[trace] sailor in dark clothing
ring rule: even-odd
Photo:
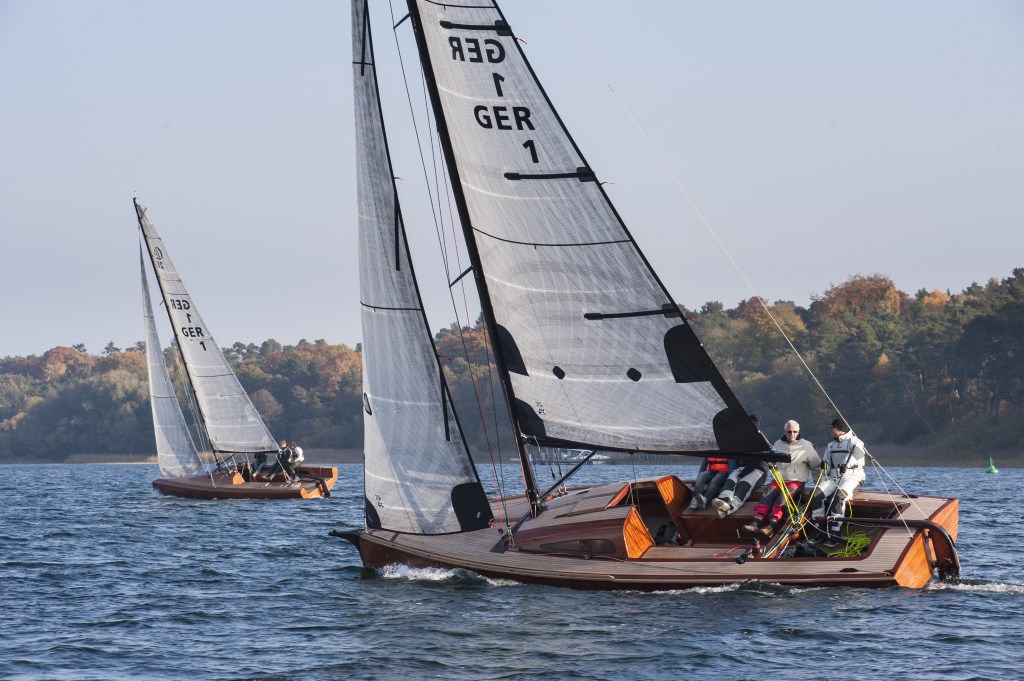
[[[291,477],[295,477],[297,467],[301,465],[304,460],[303,450],[294,441],[290,442],[282,455],[282,465],[287,474]]]
[[[270,452],[268,456],[267,466],[263,474],[267,479],[271,478],[279,471],[283,470],[282,461],[287,461],[290,454],[287,441],[283,439],[280,442],[280,451],[276,453]],[[291,476],[285,473],[286,477],[290,478]]]

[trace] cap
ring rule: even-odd
[[[841,417],[834,418],[831,423],[831,426],[842,432],[849,432],[850,428],[846,421]]]

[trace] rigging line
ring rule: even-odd
[[[430,200],[431,212],[439,242],[448,281],[451,277],[445,248],[438,223],[439,208],[434,205],[434,196],[430,189],[431,185],[422,146],[422,141],[412,101],[411,92],[398,36],[397,28],[393,33],[403,78],[403,84],[405,88],[415,137],[417,141],[417,150],[419,154],[425,182],[428,190],[427,194]],[[389,9],[391,13],[392,22],[394,26],[394,9],[389,0]],[[433,142],[431,136],[431,145],[433,149]]]
[[[482,379],[477,373],[471,360],[469,348],[459,320],[459,312],[452,288],[455,282],[449,286],[449,295],[457,324],[457,328],[478,403],[482,428],[495,482],[499,480],[494,463],[494,451],[496,445],[500,463],[500,438],[496,429],[495,434],[495,446],[492,446],[481,383]],[[451,191],[448,181],[449,175],[446,169],[446,161],[443,155],[439,158],[434,145],[434,134],[441,135],[435,124],[431,138],[431,149],[435,171],[435,187],[438,194],[438,208],[442,226],[444,222],[444,215],[441,209],[440,191],[443,182],[444,192],[448,209],[448,222],[452,235],[452,243],[458,268],[462,270],[461,253],[456,229],[457,219],[454,214]],[[501,512],[507,518],[507,509],[505,503],[504,479],[502,475],[500,485],[496,485],[496,494],[501,501]],[[462,281],[461,287],[466,323],[468,327],[471,319],[465,283]],[[490,358],[487,352],[487,335],[484,329],[484,338],[485,366],[490,377]],[[424,91],[426,115],[428,121],[433,119],[432,109],[426,99],[427,88],[424,82]],[[450,258],[445,249],[444,258],[447,279],[451,281]],[[494,392],[492,380],[490,387],[493,408]],[[464,274],[473,270],[470,266],[456,281],[462,280]],[[439,236],[444,250],[446,242]],[[441,169],[439,181],[437,170],[439,165]],[[494,422],[497,427],[497,415]]]
[[[451,281],[450,258],[447,244],[444,239],[444,214],[441,203],[441,193],[438,166],[442,166],[441,174],[443,175],[443,158],[439,165],[437,149],[435,145],[435,135],[439,135],[436,126],[428,127],[428,131],[433,130],[429,135],[432,164],[434,175],[434,183],[433,187],[437,197],[437,211],[441,226],[436,228],[441,245],[446,272],[446,280]],[[425,116],[428,123],[433,119],[432,108],[430,104],[425,72],[421,65],[421,88],[423,95]],[[451,200],[449,195],[448,199],[449,207],[449,221],[453,220],[450,205]],[[454,243],[457,256],[457,241]]]
[[[764,300],[758,293],[717,233],[677,177],[668,162],[655,145],[641,124],[616,90],[589,50],[568,21],[559,12],[559,17],[566,26],[594,68],[598,73],[657,158],[668,173],[672,180],[744,282],[780,332],[791,349],[824,396],[839,415],[843,416],[829,394],[769,309]]]
[[[488,377],[495,428],[495,447],[491,443],[491,437],[485,410],[483,390],[480,384],[483,378],[478,376],[469,357],[469,350],[460,324],[458,324],[459,334],[478,401],[483,432],[493,475],[496,482],[495,488],[501,512],[507,522],[507,509],[505,500],[504,471],[501,466],[502,477],[498,477],[494,459],[494,450],[497,449],[499,466],[501,461],[500,439],[495,401],[494,386],[491,369],[491,362],[488,349],[490,344],[485,325],[477,332],[483,334],[484,363]],[[461,254],[455,226],[456,220],[453,209],[451,192],[448,183],[448,173],[443,169],[441,174],[449,213],[449,224],[451,231],[457,266],[462,269]],[[459,278],[463,299],[463,305],[468,326],[470,317],[466,287],[461,274]],[[449,286],[449,294],[456,317],[458,319],[457,305],[455,301],[453,287]],[[443,168],[445,161],[442,157],[441,162]],[[472,266],[466,272],[472,271]],[[503,522],[499,516],[499,523]]]
[[[881,466],[870,453],[865,455],[871,460],[872,465],[877,467],[880,473],[879,478],[886,494],[888,494],[893,503],[895,509],[899,512],[899,516],[908,532],[913,534],[907,523],[903,513],[899,511],[898,503],[894,494],[890,492],[881,474],[889,478],[892,483],[900,490],[911,505],[926,519],[929,515],[917,503],[914,498],[910,495],[899,485],[898,481]]]
[[[484,342],[483,347],[488,379],[488,386],[491,400],[492,416],[495,427],[495,447],[497,451],[498,465],[501,475],[501,482],[500,493],[503,507],[505,506],[504,469],[504,462],[501,455],[501,438],[498,426],[499,422],[497,400],[494,386],[497,380],[501,380],[497,376],[496,363],[492,363],[491,354],[492,347],[486,323],[481,330],[483,334]],[[488,447],[490,443],[488,438]]]
[[[430,190],[431,185],[424,155],[420,133],[417,123],[407,76],[397,31],[393,29],[393,34],[399,59],[408,101],[423,172],[430,200],[432,218],[433,218],[441,252],[447,280],[451,281],[451,270],[441,227],[439,225],[439,216],[443,224],[443,214],[440,209],[439,183],[437,181],[436,160],[434,164],[435,175],[434,189],[438,192],[438,202],[435,206],[434,197]],[[483,413],[482,394],[477,385],[471,362],[469,362],[468,351],[458,318],[457,306],[454,300],[454,294],[450,293],[453,307],[456,313],[457,326],[464,348],[470,368],[471,374],[474,378],[474,385]],[[435,160],[437,156],[433,141],[433,134],[430,134],[430,141],[432,156]],[[484,421],[485,437],[490,453],[490,440],[486,432],[486,419],[481,419]],[[390,1],[389,8],[392,19],[392,24],[397,28],[394,19],[394,10]],[[430,120],[430,108],[428,104],[427,109],[427,119]],[[447,176],[443,173],[444,180],[447,194]],[[426,78],[421,67],[421,80]],[[451,214],[451,203],[449,195],[449,211]],[[426,99],[426,88],[424,88],[424,96]],[[466,305],[468,319],[468,301]],[[464,299],[466,293],[463,287]],[[493,453],[491,457],[493,467]]]
[[[184,363],[180,355],[181,349],[176,340],[172,343],[175,350],[173,354],[175,372],[185,398],[186,404],[193,421],[193,425],[198,441],[198,449],[197,454],[207,471],[212,474],[208,462],[203,460],[200,452],[212,451],[212,446],[209,442],[205,428],[201,426],[201,418],[195,398],[186,381]]]
[[[493,346],[486,324],[477,329],[483,338],[484,368],[487,375],[491,406],[491,416],[494,426],[494,442],[492,446],[488,419],[485,409],[483,390],[480,384],[484,378],[474,371],[460,326],[459,330],[478,401],[482,428],[494,477],[501,484],[496,484],[496,493],[499,499],[502,512],[507,520],[506,494],[504,474],[504,462],[501,455],[501,439],[495,383],[501,379],[496,374],[496,362],[492,364],[491,353]],[[449,222],[452,232],[452,239],[455,250],[457,266],[461,268],[461,252],[458,247],[459,242],[455,227],[456,221],[453,210],[451,192],[448,182],[449,176],[447,172],[442,172],[449,213]],[[465,274],[474,269],[472,265],[459,278],[463,299],[463,304],[468,326],[470,318],[465,281],[461,281]],[[495,469],[495,452],[497,453],[498,466],[501,472],[500,478]],[[454,293],[450,285],[449,290],[455,309]],[[525,487],[526,485],[526,472],[521,470]],[[442,157],[442,165],[446,161]]]

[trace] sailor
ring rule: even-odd
[[[778,466],[779,476],[788,491],[784,495],[776,478],[772,479],[766,487],[759,503],[755,509],[753,521],[742,528],[744,532],[769,538],[773,536],[784,515],[785,495],[794,495],[809,481],[813,481],[813,475],[820,470],[821,462],[811,442],[801,438],[799,423],[794,420],[785,422],[783,436],[773,444],[773,450],[789,455],[790,462]]]
[[[692,499],[690,505],[690,510],[702,510],[706,508],[709,499],[714,499],[722,488],[728,476],[737,466],[737,460],[721,457],[706,457],[703,461],[694,482]]]
[[[290,454],[287,440],[283,439],[279,442],[280,451],[276,453],[268,453],[268,465],[263,474],[268,479],[273,477],[278,471],[283,469],[282,462],[287,461]]]
[[[287,474],[293,478],[296,474],[296,470],[304,460],[303,450],[294,441],[290,442],[285,450],[286,454],[282,456],[283,466]]]
[[[816,502],[811,513],[812,520],[820,522],[831,516],[843,516],[846,512],[846,505],[860,487],[865,479],[866,450],[862,441],[854,435],[846,421],[841,417],[837,417],[830,424],[832,438],[827,445],[822,457],[822,464],[825,468],[828,477],[815,492]],[[832,533],[838,532],[842,523],[834,523],[831,528]]]
[[[767,463],[760,461],[755,461],[737,465],[729,474],[720,493],[711,502],[717,513],[718,517],[722,519],[736,512],[749,497],[752,491],[761,485],[767,475]],[[760,418],[758,414],[753,413],[748,415],[755,427],[759,429]]]
[[[745,463],[737,467],[730,473],[723,486],[722,490],[715,499],[711,500],[720,520],[736,512],[749,497],[752,491],[761,485],[767,475],[767,463],[759,461]]]

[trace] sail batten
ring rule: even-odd
[[[177,344],[180,350],[201,417],[202,423],[214,452],[233,453],[254,453],[278,451],[277,444],[230,367],[173,264],[163,241],[144,207],[136,202],[139,222]]]
[[[770,451],[771,447],[749,419],[637,245],[551,103],[501,11],[493,3],[468,0],[454,5],[408,0],[415,11],[425,71],[435,99],[435,109],[466,237],[476,245],[470,251],[484,281],[485,313],[493,317],[496,352],[500,354],[518,430],[526,441],[569,442],[607,450],[696,453]]]
[[[353,71],[357,150],[357,183],[359,235],[360,293],[363,336],[364,442],[364,476],[366,523],[371,527],[418,534],[445,534],[486,528],[492,514],[447,393],[448,389],[432,341],[410,258],[381,114],[366,0],[352,1]]]

